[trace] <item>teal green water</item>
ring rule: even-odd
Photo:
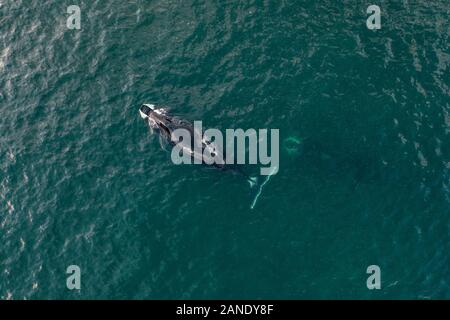
[[[0,243],[0,298],[5,299],[158,299],[263,298],[450,299],[449,241],[450,221],[450,97],[449,1],[375,1],[382,9],[382,30],[370,31],[366,27],[368,1],[105,1],[72,1],[0,0]],[[249,210],[253,198],[243,178],[198,166],[175,166],[138,115],[138,107],[145,102],[161,103],[190,120],[203,120],[204,126],[216,128],[280,128],[280,170],[265,186],[253,210]],[[81,267],[81,291],[69,291],[66,287],[66,268],[73,263]],[[373,263],[381,268],[381,290],[366,289],[366,268]],[[81,6],[81,31],[66,29],[67,5]],[[258,168],[245,167],[251,173]]]

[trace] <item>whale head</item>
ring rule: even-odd
[[[171,131],[168,127],[172,121],[170,117],[165,113],[165,108],[156,108],[156,106],[152,104],[143,104],[139,109],[139,113],[142,118],[148,122],[149,126],[153,129],[160,130],[165,136],[170,137],[171,135]]]
[[[149,118],[151,114],[154,110],[154,105],[150,104],[144,104],[140,107],[139,111],[141,118],[145,119]]]

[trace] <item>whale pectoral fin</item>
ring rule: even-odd
[[[161,136],[163,135],[159,135],[159,143],[161,148],[165,151],[167,151],[166,144],[167,146],[167,144],[163,137]]]

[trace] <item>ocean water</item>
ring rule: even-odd
[[[211,299],[215,298],[334,299],[450,299],[450,275],[450,91],[449,2],[444,0],[362,1],[189,1],[169,0],[147,1],[74,1],[0,0],[0,299]],[[265,185],[255,205],[247,182],[241,177],[199,166],[175,166],[138,114],[139,105],[146,102],[163,104],[190,121],[201,120],[206,128],[280,128],[280,170]],[[66,287],[66,267],[77,264],[81,270],[81,289],[72,291]],[[372,3],[381,7],[381,30],[368,30],[366,8]],[[81,30],[67,29],[67,6],[74,4],[81,7]],[[381,270],[381,290],[367,290],[367,266],[378,265]],[[249,173],[257,172],[258,166],[245,166]]]

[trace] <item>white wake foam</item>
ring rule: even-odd
[[[269,175],[267,175],[265,179],[261,185],[260,186],[258,192],[255,197],[252,203],[250,208],[253,209],[255,206],[264,186],[270,179],[274,172],[277,172],[278,168],[277,167],[273,167]]]

